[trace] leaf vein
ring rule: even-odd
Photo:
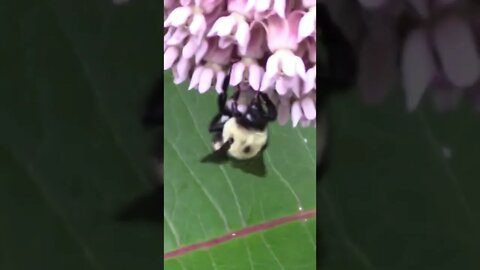
[[[270,164],[271,164],[271,167],[274,171],[279,177],[280,182],[282,182],[292,194],[298,205],[298,207],[303,209],[301,201],[299,197],[294,190],[290,184],[282,175],[278,170],[274,164],[268,152],[265,152]]]
[[[222,172],[223,173],[231,191],[238,211],[239,212],[239,216],[243,226],[247,225],[240,206],[239,200],[237,196],[231,180],[227,173],[226,172],[223,165],[218,166]],[[193,117],[193,113],[187,103],[184,99],[180,93],[179,94],[180,98],[185,105],[186,108],[191,118],[195,128],[199,136],[209,150],[209,144],[205,140],[198,126],[194,116]],[[179,89],[178,88],[177,86],[177,91],[183,91]]]
[[[101,101],[102,99],[100,94],[98,90],[92,82],[92,78],[88,66],[79,52],[72,37],[68,33],[63,27],[57,14],[54,8],[47,4],[51,9],[58,24],[60,29],[63,31],[64,35],[70,42],[71,47],[73,52],[76,56],[84,72],[85,77],[87,78],[90,86],[90,90],[95,98],[96,104],[99,111],[103,117],[106,123],[110,129],[113,140],[118,148],[130,165],[132,169],[138,176],[138,177],[144,185],[148,185],[149,182],[143,171],[139,169],[135,162],[134,163],[127,151],[124,147],[121,139],[115,131],[114,125],[111,120]]]
[[[56,207],[54,202],[49,196],[47,191],[41,186],[40,182],[35,179],[32,165],[27,163],[25,167],[28,177],[32,183],[36,186],[40,195],[45,202],[53,213],[58,216],[63,223],[67,232],[78,245],[82,250],[86,259],[93,269],[104,269],[99,264],[92,253],[88,245],[83,241],[81,239],[73,227],[68,220],[65,214],[60,210]],[[20,163],[21,160],[17,154],[13,149],[9,149],[13,157]]]
[[[196,182],[217,211],[219,214],[224,223],[227,230],[230,230],[229,227],[226,216],[225,215],[219,206],[215,201],[212,196],[204,187],[194,173],[188,164],[183,158],[177,148],[169,141],[172,147],[176,153],[177,155],[184,164],[188,170],[191,175],[192,175]]]
[[[350,238],[346,232],[344,227],[340,220],[338,218],[336,214],[336,211],[331,200],[329,198],[328,194],[325,189],[322,189],[321,193],[322,193],[324,198],[326,202],[327,208],[329,209],[332,219],[337,225],[337,229],[348,246],[364,265],[367,269],[373,270],[374,268],[368,257],[366,256]]]
[[[440,159],[444,166],[442,166],[447,174],[448,178],[451,182],[454,187],[456,195],[457,195],[459,200],[461,204],[464,208],[467,216],[470,222],[473,222],[473,215],[467,199],[462,189],[459,181],[457,177],[454,173],[451,167],[449,162],[446,160],[444,156],[440,154]],[[424,116],[420,111],[419,117],[424,124],[428,139],[434,152],[438,153],[441,146],[439,142],[435,137],[431,128]]]
[[[180,246],[181,244],[178,233],[177,232],[171,220],[168,216],[168,215],[164,213],[164,215],[165,219],[173,234],[177,245]]]
[[[298,128],[296,128],[297,134],[300,137],[302,145],[304,146],[312,163],[313,166],[316,167],[316,162],[313,156],[312,155],[311,151],[306,145],[304,142],[304,138],[305,139],[300,132]]]

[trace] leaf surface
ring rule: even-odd
[[[432,112],[426,105],[414,113],[405,113],[402,97],[394,96],[384,104],[376,107],[366,107],[354,98],[336,99],[333,106],[334,134],[332,167],[324,180],[319,192],[320,239],[322,239],[322,269],[407,269],[411,270],[432,269],[478,269],[480,265],[478,254],[480,250],[479,232],[480,210],[478,157],[480,153],[478,115],[465,108],[446,114]]]
[[[289,126],[270,125],[270,133],[269,145],[264,156],[267,172],[266,177],[259,177],[242,171],[228,163],[221,165],[200,163],[201,159],[211,151],[211,137],[208,131],[208,123],[217,112],[216,95],[212,90],[205,94],[187,90],[185,85],[175,86],[169,73],[165,73],[165,132],[164,157],[165,167],[164,250],[168,252],[194,244],[204,242],[252,226],[287,216],[294,215],[301,211],[314,210],[316,197],[315,184],[315,128],[295,129]],[[235,238],[226,242],[180,256],[166,259],[165,265],[167,269],[315,269],[315,219],[286,223],[271,229],[253,232],[249,235]]]

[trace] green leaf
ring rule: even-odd
[[[332,113],[334,128],[333,157],[331,169],[322,183],[319,194],[320,237],[322,241],[322,269],[406,269],[413,270],[436,269],[479,269],[480,235],[480,198],[478,194],[480,187],[478,164],[480,130],[478,124],[478,115],[465,108],[446,114],[434,113],[425,107],[414,113],[405,113],[403,99],[393,95],[390,100],[381,106],[367,107],[355,98],[336,99]]]
[[[98,269],[157,269],[161,259],[161,228],[144,223],[126,223],[118,221],[115,216],[128,203],[151,190],[153,178],[146,153],[147,139],[140,125],[139,114],[144,98],[162,64],[151,55],[161,55],[161,1],[138,1],[126,8],[115,7],[108,1],[33,1],[4,1],[0,10],[0,30],[4,37],[0,51],[0,120],[2,127],[0,140],[0,270],[45,269],[53,270]]]
[[[204,242],[254,225],[297,214],[300,208],[304,211],[315,209],[316,198],[315,185],[316,152],[315,129],[311,128],[304,129],[272,124],[269,129],[270,135],[269,146],[264,154],[267,172],[266,177],[258,177],[244,172],[227,163],[223,165],[200,163],[201,159],[211,152],[211,136],[208,131],[208,123],[217,112],[216,95],[213,90],[205,94],[199,94],[196,90],[188,91],[185,85],[177,86],[173,84],[170,73],[165,73],[165,134],[164,153],[165,183],[164,216],[165,220],[164,235],[164,248],[166,253],[194,244]],[[315,219],[305,221],[295,221],[270,229],[251,233],[205,249],[201,249],[165,260],[166,269],[219,269],[227,266],[231,269],[315,269]]]

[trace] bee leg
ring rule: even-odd
[[[241,118],[242,117],[242,113],[238,110],[238,105],[236,101],[234,100],[232,103],[232,111],[233,117]]]
[[[221,120],[224,115],[221,113],[219,113],[213,118],[209,126],[209,132],[212,133],[218,132],[222,132],[223,128],[225,122]]]
[[[232,96],[232,115],[235,117],[240,118],[244,115],[238,109],[238,101],[240,94],[240,90],[238,87],[237,89],[233,95]]]
[[[234,100],[235,102],[239,102],[238,101],[240,94],[241,91],[238,87],[235,92],[232,96],[232,100]]]
[[[222,87],[222,94],[221,92],[218,96],[217,102],[219,111],[220,112],[225,115],[231,115],[231,113],[226,107],[228,92],[228,88],[230,80],[230,73],[228,73],[223,82]]]
[[[229,115],[231,114],[229,110],[226,108],[227,96],[225,92],[220,94],[219,94],[217,99],[218,109],[221,114],[225,115]]]
[[[266,94],[262,92],[258,92],[260,96],[265,102],[267,108],[267,112],[264,114],[264,118],[268,120],[269,121],[274,121],[277,117],[277,111],[276,107],[270,99],[267,94]]]

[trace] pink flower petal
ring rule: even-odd
[[[191,64],[191,60],[180,57],[176,65],[173,66],[172,70],[174,77],[174,82],[175,84],[179,84],[183,82],[188,79],[190,69],[192,65]]]
[[[178,27],[185,24],[187,20],[190,16],[192,13],[192,9],[189,7],[178,7],[171,12],[167,18],[164,23],[164,27],[175,26],[173,27]]]
[[[245,7],[245,11],[247,11],[247,12],[252,10],[255,9],[257,0],[248,0],[246,5]]]
[[[303,61],[300,57],[296,56],[294,58],[296,73],[298,76],[304,80],[306,80],[306,72],[305,65]]]
[[[174,7],[177,3],[176,2],[178,1],[172,0],[164,0],[164,8],[166,9],[170,9]]]
[[[316,66],[314,66],[308,70],[306,74],[306,79],[304,82],[304,88],[303,90],[305,95],[311,91],[315,88],[316,88]]]
[[[232,45],[235,42],[229,37],[221,37],[219,40],[218,47],[221,49],[225,49]]]
[[[173,65],[174,63],[177,59],[180,53],[178,48],[174,46],[172,47],[168,47],[164,54],[164,70],[170,69]]]
[[[281,125],[285,125],[289,120],[290,114],[290,105],[288,100],[284,100],[286,101],[281,101],[279,105],[278,106],[278,115],[277,119],[279,124]]]
[[[205,19],[203,15],[201,14],[197,14],[195,15],[194,15],[191,23],[189,27],[190,33],[199,37],[203,37],[207,27]]]
[[[287,89],[291,89],[291,90],[296,97],[299,98],[301,95],[301,88],[300,81],[299,77],[295,77],[297,76],[286,79],[285,77],[284,80],[286,81]]]
[[[180,28],[177,28],[171,37],[167,40],[166,44],[170,46],[179,45],[180,45],[189,34],[188,32]]]
[[[433,56],[427,44],[426,32],[422,29],[411,30],[409,35],[406,39],[402,54],[402,62],[401,66],[403,79],[403,83],[406,93],[406,105],[408,111],[413,111],[418,105],[422,97],[433,77],[436,71]]]
[[[209,32],[207,36],[211,37],[212,36],[216,35],[222,37],[224,37],[230,35],[236,22],[235,23],[235,18],[232,16],[224,16],[226,17],[222,17],[217,20],[216,21]]]
[[[249,73],[248,71],[249,77],[248,76],[249,83],[250,85],[253,89],[258,91],[260,89],[261,79],[264,73],[264,71],[262,67],[261,67],[257,64],[251,64],[249,67]]]
[[[202,40],[199,46],[195,55],[195,63],[198,64],[203,58],[207,52],[208,50],[208,42],[204,40]]]
[[[263,77],[260,88],[260,91],[264,92],[269,90],[271,87],[275,78],[275,76],[271,77],[267,77],[265,72]]]
[[[237,30],[235,34],[235,38],[240,48],[246,48],[250,38],[250,31],[249,24],[246,22],[244,21],[237,24]]]
[[[307,97],[301,100],[301,106],[305,116],[308,120],[312,120],[316,119],[316,107],[315,103],[311,98]]]
[[[182,50],[182,57],[187,58],[192,58],[195,54],[197,51],[198,43],[198,39],[194,36],[190,36],[189,40],[187,42],[184,46]]]
[[[204,69],[203,66],[197,66],[194,71],[191,79],[190,84],[188,88],[188,90],[190,90],[197,86],[200,80],[200,77]]]
[[[238,62],[234,64],[233,63],[231,70],[230,85],[235,86],[239,84],[242,80],[244,75],[245,70],[245,66],[242,62]]]
[[[236,12],[241,13],[244,11],[247,4],[247,0],[229,0],[227,4],[228,5],[227,10],[231,12]]]
[[[311,7],[316,5],[316,0],[303,0],[302,3],[304,8],[309,9]]]
[[[216,88],[217,93],[220,93],[219,94],[223,92],[222,85],[223,87],[223,83],[226,77],[226,73],[223,71],[218,71],[216,75],[216,85],[215,90]]]
[[[212,85],[212,81],[214,76],[214,74],[213,70],[209,68],[205,68],[201,74],[198,89],[200,93],[204,93],[208,91]]]
[[[269,49],[273,52],[279,49],[285,48],[285,42],[288,38],[288,25],[286,20],[281,18],[277,15],[272,15],[267,18],[267,42]]]
[[[301,20],[305,13],[306,12],[298,10],[291,12],[288,16],[287,20],[288,26],[288,30],[286,39],[282,41],[286,44],[283,46],[289,48],[292,50],[296,50],[298,46],[299,26]],[[316,18],[316,14],[314,14],[315,16]]]
[[[292,77],[296,75],[296,58],[294,54],[293,53],[289,54],[282,54],[281,57],[279,53],[279,55],[281,63],[281,69],[286,76]]]
[[[165,35],[164,36],[164,50],[165,50],[167,45],[166,43],[173,35],[175,31],[175,28],[169,27]]]
[[[302,117],[302,112],[301,107],[299,101],[294,101],[291,108],[291,115],[293,127],[295,127],[299,124],[298,123]]]
[[[250,28],[250,36],[248,43],[245,47],[239,47],[239,51],[242,55],[258,59],[258,58],[262,58],[265,53],[266,49],[266,26],[261,22],[256,21],[251,23]]]
[[[267,61],[265,74],[262,82],[261,91],[265,90],[266,88],[270,86],[275,75],[277,75],[279,71],[279,66],[280,58],[278,54],[274,54],[269,57]]]
[[[288,82],[284,79],[283,78],[279,78],[276,82],[275,85],[275,89],[279,95],[283,96],[284,95],[288,92]]]
[[[195,0],[195,4],[203,9],[205,13],[210,13],[215,9],[219,7],[220,7],[223,9],[224,0]]]
[[[273,10],[277,13],[280,17],[285,18],[286,0],[274,0]]]
[[[311,35],[315,32],[316,26],[316,14],[313,12],[309,12],[304,15],[300,21],[299,26],[299,30],[298,39],[299,41]]]
[[[270,0],[263,0],[261,1],[255,1],[257,2],[256,6],[256,10],[259,12],[261,12],[265,11],[270,8],[271,2]],[[277,0],[273,0],[275,1]]]
[[[466,87],[473,85],[479,77],[480,71],[480,56],[477,50],[473,34],[466,21],[456,16],[452,16],[441,21],[435,28],[434,33],[435,44],[446,76],[455,86]]]

